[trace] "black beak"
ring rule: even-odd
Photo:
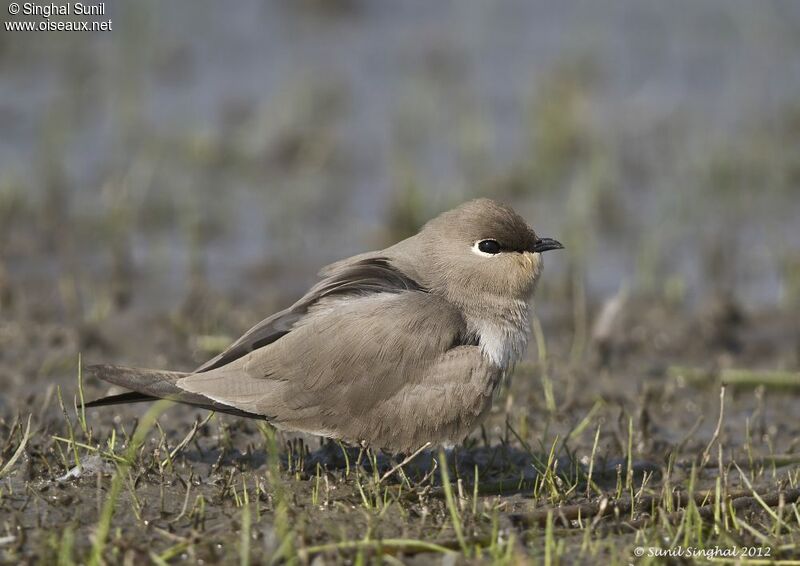
[[[534,242],[529,251],[539,253],[551,250],[563,249],[564,247],[560,242],[554,239],[550,238],[539,238]]]

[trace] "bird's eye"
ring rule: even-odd
[[[501,251],[501,247],[499,243],[494,240],[489,239],[478,242],[477,246],[479,251],[484,253],[493,255],[497,254]]]

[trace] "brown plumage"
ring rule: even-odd
[[[321,271],[322,280],[295,304],[256,325],[221,354],[189,373],[96,366],[89,368],[97,377],[139,392],[100,400],[95,405],[163,398],[240,415],[264,418],[279,428],[310,433],[396,451],[410,451],[427,442],[456,442],[462,440],[487,412],[497,383],[521,355],[528,340],[528,302],[541,269],[541,252],[560,247],[557,241],[539,238],[512,209],[486,198],[469,202],[430,221],[417,235],[378,252],[368,252],[330,265]]]

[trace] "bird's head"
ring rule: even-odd
[[[553,239],[538,236],[522,217],[509,207],[490,199],[482,198],[470,201],[431,220],[423,228],[418,236],[422,245],[423,259],[432,289],[460,302],[460,299],[484,301],[492,297],[527,301],[532,294],[542,269],[542,252],[563,248],[561,243]]]

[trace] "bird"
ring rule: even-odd
[[[94,365],[85,368],[90,375],[132,391],[92,401],[86,407],[165,399],[230,414],[266,420],[277,429],[326,437],[348,444],[404,454],[429,444],[449,446],[461,443],[489,412],[498,386],[522,356],[530,337],[530,302],[543,268],[542,252],[564,248],[556,239],[541,237],[509,206],[485,197],[468,201],[428,221],[416,234],[382,250],[366,252],[332,263],[319,272],[319,281],[294,304],[256,324],[221,353],[190,372]]]

